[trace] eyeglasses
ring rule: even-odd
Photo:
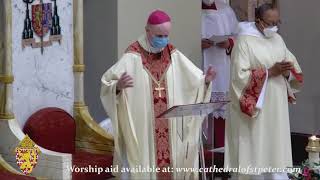
[[[281,24],[281,20],[280,20],[276,22],[269,23],[262,19],[260,20],[264,23],[269,27],[272,26],[277,26]]]

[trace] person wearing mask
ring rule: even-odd
[[[264,172],[264,168],[283,168],[292,167],[292,161],[290,129],[288,103],[295,103],[296,99],[295,95],[301,87],[303,82],[303,77],[301,69],[295,57],[288,49],[281,36],[277,33],[279,21],[279,11],[271,4],[263,4],[256,9],[256,21],[241,23],[239,34],[232,53],[231,60],[231,79],[230,94],[231,98],[230,111],[230,118],[226,120],[225,167],[230,168],[250,168],[245,172],[240,172],[239,179],[259,179],[259,175],[262,179],[288,179],[286,173],[269,172]]]
[[[188,118],[184,121],[184,141],[179,140],[177,135],[178,127],[176,120],[161,119],[155,118],[171,107],[177,105],[182,105],[198,103],[209,102],[211,90],[211,81],[215,78],[215,73],[212,66],[204,73],[198,68],[186,57],[169,42],[169,36],[171,29],[171,19],[168,14],[160,10],[155,10],[149,16],[145,30],[145,34],[132,44],[128,48],[122,58],[105,73],[102,78],[101,99],[104,107],[110,117],[113,126],[115,147],[114,156],[114,166],[134,168],[138,167],[145,168],[158,168],[159,171],[154,170],[145,172],[140,172],[130,173],[128,179],[197,179],[199,173],[193,172],[177,172],[175,168],[198,168],[199,164],[198,148],[202,119]]]

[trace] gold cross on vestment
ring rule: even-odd
[[[159,97],[162,97],[161,91],[165,90],[165,88],[160,86],[162,85],[159,83],[157,88],[155,88],[156,92],[157,90],[159,94]]]

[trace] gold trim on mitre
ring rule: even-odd
[[[76,72],[84,72],[85,70],[85,65],[83,64],[77,64],[73,65],[73,71]]]
[[[0,82],[6,84],[12,84],[14,80],[14,77],[11,75],[0,75]]]

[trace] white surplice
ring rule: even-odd
[[[157,155],[155,151],[154,126],[154,116],[152,86],[151,87],[152,80],[144,68],[140,54],[128,51],[124,54],[120,60],[105,73],[102,78],[101,99],[104,107],[112,122],[114,134],[115,149],[114,158],[114,166],[122,167],[123,163],[127,163],[131,169],[137,166],[148,167],[156,166],[155,160]],[[205,85],[204,76],[203,72],[198,68],[179,51],[175,49],[171,53],[171,64],[166,72],[166,76],[168,107],[189,104],[205,102],[209,102],[210,98],[211,86]],[[197,179],[198,173],[176,173],[175,168],[182,167],[197,168],[199,165],[198,146],[199,148],[199,135],[201,128],[202,119],[198,117],[196,118],[185,118],[185,127],[184,131],[185,135],[185,139],[182,143],[177,134],[177,122],[175,119],[169,120],[171,155],[172,162],[171,166],[174,170],[173,175],[176,180],[185,177],[188,179]],[[116,92],[116,82],[124,71],[134,78],[134,87],[125,89],[117,95]],[[129,175],[130,179],[156,179],[156,173],[132,173]],[[138,40],[139,45],[143,47],[144,50],[148,51],[148,47],[145,35]]]
[[[238,25],[238,21],[234,12],[230,6],[224,2],[220,0],[214,2],[215,3],[217,10],[202,10],[202,38],[208,39],[214,35],[220,36],[229,35],[236,35]],[[226,54],[226,49],[221,48],[215,46],[203,50],[203,69],[205,70],[211,65],[214,67],[217,73],[216,77],[213,81],[212,94],[211,101],[222,101],[227,99],[227,95],[229,90],[230,68],[230,56]],[[225,114],[218,111],[213,114],[216,118],[221,117],[225,118]]]

